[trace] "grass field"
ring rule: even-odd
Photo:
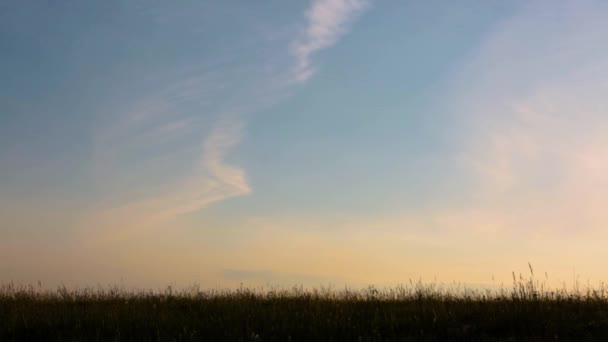
[[[608,297],[604,288],[574,292],[546,290],[535,281],[519,279],[510,289],[497,291],[448,290],[440,286],[416,284],[379,291],[372,287],[360,291],[323,289],[310,291],[297,286],[288,290],[261,290],[241,289],[233,291],[200,291],[195,288],[179,291],[168,288],[162,292],[127,291],[119,288],[69,291],[64,288],[46,292],[36,287],[20,287],[9,284],[0,288],[0,341],[17,341],[30,340],[61,341],[80,340],[103,341],[113,340],[140,341],[234,340],[241,341],[259,340],[263,341],[376,340],[608,340]]]

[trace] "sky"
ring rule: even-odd
[[[198,284],[206,289],[240,286],[391,286],[415,280],[488,286],[511,285],[513,272],[528,275],[528,261],[549,285],[598,284],[608,278],[605,243],[608,238],[608,58],[608,4],[604,1],[433,1],[374,0],[240,1],[148,1],[56,2],[9,0],[0,3],[0,282],[82,286],[114,284],[144,288]]]

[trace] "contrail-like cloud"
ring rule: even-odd
[[[128,184],[131,193],[120,193],[120,189],[111,194],[124,197],[109,200],[110,205],[94,214],[93,226],[114,227],[121,231],[136,230],[155,225],[182,215],[198,211],[212,204],[230,198],[247,195],[252,192],[243,168],[228,164],[224,159],[241,140],[246,122],[242,117],[244,113],[249,113],[277,102],[289,85],[274,80],[277,75],[259,75],[252,72],[251,77],[261,80],[237,96],[236,104],[220,104],[220,110],[211,106],[228,88],[215,86],[226,77],[218,79],[217,75],[225,73],[232,74],[232,70],[202,66],[201,73],[173,83],[146,97],[127,112],[119,111],[118,119],[100,132],[96,144],[95,169],[100,178],[111,179],[117,178],[116,184]],[[348,30],[349,24],[369,6],[368,0],[313,0],[305,14],[306,28],[287,41],[296,64],[286,70],[293,82],[304,82],[314,74],[313,57],[318,51],[332,47]],[[169,172],[164,169],[176,170],[173,166],[184,162],[183,154],[196,159],[195,166],[178,181],[161,177]],[[206,118],[211,115],[216,116],[215,123],[199,145],[200,153],[194,153],[190,146],[205,129]],[[139,180],[136,176],[139,172],[146,175],[150,173],[162,181]],[[195,106],[210,114],[199,116],[187,113]],[[263,83],[264,87],[256,86]]]
[[[312,4],[306,13],[307,26],[301,37],[292,43],[291,48],[291,52],[294,56],[296,60],[293,79],[298,82],[303,82],[307,80],[314,74],[315,70],[311,60],[315,53],[326,48],[333,46],[343,34],[347,32],[349,24],[369,6],[369,2],[365,0],[314,0]]]
[[[196,168],[192,172],[190,176],[162,192],[155,193],[151,196],[135,200],[96,214],[93,220],[94,224],[109,228],[115,233],[119,231],[125,232],[151,226],[171,219],[177,216],[201,210],[213,203],[234,197],[242,196],[251,193],[251,189],[247,181],[245,172],[242,168],[225,163],[225,159],[233,147],[241,141],[242,137],[243,125],[242,121],[225,119],[218,122],[202,145],[200,159]]]

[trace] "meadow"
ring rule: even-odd
[[[138,291],[119,288],[70,290],[63,287],[51,291],[32,286],[2,285],[0,289],[0,341],[40,340],[51,341],[88,340],[93,341],[185,341],[195,340],[216,341],[337,341],[422,340],[426,341],[451,340],[608,340],[608,293],[602,288],[573,291],[548,289],[533,279],[516,278],[513,274],[514,282],[512,287],[495,291],[470,290],[465,288],[449,288],[434,284],[411,283],[406,286],[380,290],[373,287],[357,290],[324,288],[311,290],[299,286],[288,289],[273,289],[201,290],[195,287],[177,291],[170,287],[160,291]]]

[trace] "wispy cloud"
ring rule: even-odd
[[[243,124],[237,120],[222,119],[216,125],[204,141],[200,149],[199,161],[189,175],[178,181],[151,192],[147,197],[137,197],[127,202],[96,213],[90,219],[95,226],[108,229],[113,233],[121,232],[125,233],[164,222],[177,216],[200,210],[213,203],[230,198],[249,194],[251,189],[248,183],[243,169],[226,163],[225,159],[232,147],[241,140]]]
[[[168,221],[178,216],[200,210],[214,203],[230,198],[245,195],[251,192],[244,169],[227,163],[226,158],[243,137],[244,123],[240,116],[260,108],[268,100],[258,101],[252,91],[236,96],[224,87],[219,87],[214,76],[220,71],[201,72],[158,86],[156,90],[123,104],[101,121],[95,133],[91,173],[94,182],[98,183],[96,203],[90,208],[91,212],[84,215],[82,225],[93,229],[104,236],[112,239]],[[233,96],[235,103],[217,100],[225,96]],[[275,97],[255,88],[267,97]]]
[[[195,211],[202,209],[212,203],[233,197],[242,196],[252,192],[246,178],[245,171],[238,167],[227,164],[224,160],[232,147],[240,142],[242,138],[243,122],[225,119],[219,122],[204,142],[199,169],[191,178],[186,180],[178,196],[168,196],[171,201],[161,212],[163,217],[170,217]]]
[[[114,227],[116,232],[140,228],[168,220],[180,215],[200,210],[215,202],[252,193],[244,168],[228,164],[225,159],[233,147],[241,141],[245,124],[245,116],[275,103],[286,95],[294,78],[298,83],[307,80],[314,72],[311,60],[317,51],[331,47],[347,30],[349,25],[369,4],[367,0],[314,0],[306,13],[306,29],[294,39],[287,38],[282,44],[289,44],[292,55],[286,64],[279,64],[280,70],[261,72],[260,66],[246,64],[227,67],[214,62],[190,69],[185,78],[184,73],[172,75],[158,88],[111,115],[107,127],[98,129],[95,147],[94,171],[104,189],[99,190],[109,198],[94,215],[95,226]],[[284,83],[286,73],[291,74],[291,82]],[[237,85],[235,80],[247,80]]]
[[[341,36],[347,32],[349,24],[365,9],[369,6],[368,0],[314,0],[312,4],[306,13],[307,27],[299,38],[291,44],[291,51],[296,60],[294,71],[294,79],[298,82],[303,82],[307,80],[314,74],[315,70],[311,60],[314,54],[335,44]]]
[[[204,143],[203,166],[219,183],[224,184],[226,188],[231,190],[226,193],[245,194],[251,191],[247,181],[243,170],[226,164],[224,161],[226,155],[232,147],[241,141],[243,126],[243,122],[230,122],[222,121],[216,127]]]

